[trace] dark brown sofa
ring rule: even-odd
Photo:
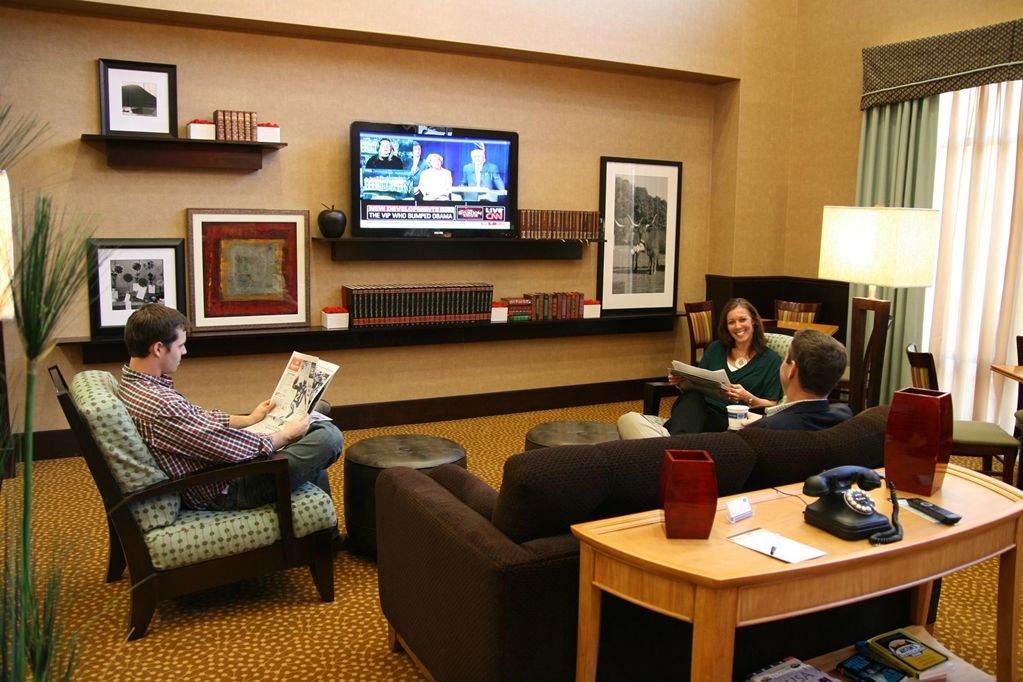
[[[382,610],[401,642],[439,682],[572,680],[574,676],[578,581],[578,546],[569,529],[571,524],[657,508],[660,464],[665,448],[705,449],[715,458],[720,496],[798,481],[832,467],[847,464],[881,467],[887,406],[867,410],[841,425],[817,433],[751,430],[537,449],[507,459],[500,493],[460,467],[445,465],[427,473],[401,467],[383,471],[376,484],[379,586]],[[908,592],[874,599],[867,603],[738,630],[734,670],[741,675],[784,656],[811,657],[909,622]],[[604,680],[687,679],[691,626],[605,595],[598,678]]]

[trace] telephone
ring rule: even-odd
[[[803,518],[809,523],[843,539],[854,540],[870,537],[874,544],[896,541],[901,538],[901,530],[896,522],[891,524],[886,517],[876,511],[874,501],[863,491],[876,489],[881,486],[881,476],[873,470],[864,467],[850,465],[834,468],[806,479],[802,494],[822,498],[806,507]],[[890,486],[892,494],[894,500],[894,489]]]

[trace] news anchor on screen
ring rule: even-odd
[[[377,154],[369,158],[366,162],[366,168],[377,169],[404,169],[404,164],[393,144],[391,140],[387,138],[383,138],[378,142]]]
[[[461,185],[465,187],[480,188],[486,190],[505,190],[504,181],[496,164],[487,161],[485,147],[482,143],[477,143],[470,153],[472,162],[464,165],[463,169]],[[468,201],[491,200],[487,192],[478,192],[464,191],[463,198]]]

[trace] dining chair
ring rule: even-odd
[[[821,306],[820,302],[798,302],[779,299],[774,299],[775,311],[775,319],[778,321],[789,321],[809,323],[815,322]]]
[[[712,299],[698,302],[683,303],[687,318],[690,343],[690,355],[689,364],[696,366],[699,360],[699,351],[707,347],[715,338],[715,327],[713,317],[713,310],[714,304]],[[666,381],[651,381],[644,384],[644,414],[650,414],[657,415],[661,398],[670,395],[677,395],[677,388]]]
[[[958,456],[981,457],[982,461],[981,473],[994,476],[1001,476],[1006,483],[1013,484],[1014,480],[1013,476],[1020,443],[996,424],[990,422],[974,420],[953,420],[952,449],[951,454]],[[912,383],[914,387],[939,391],[936,367],[933,356],[930,352],[919,352],[914,344],[908,344],[906,351],[911,368]],[[995,471],[992,465],[995,457],[1002,462],[1002,472]]]

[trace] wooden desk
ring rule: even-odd
[[[942,489],[929,499],[964,516],[957,526],[941,526],[904,509],[900,516],[905,536],[901,542],[875,546],[866,541],[847,542],[803,522],[804,499],[792,495],[802,491],[799,484],[782,488],[790,496],[771,489],[746,494],[755,508],[753,517],[730,525],[722,498],[709,540],[667,540],[663,528],[663,511],[657,510],[575,525],[571,529],[580,541],[580,596],[576,680],[595,680],[599,645],[601,591],[605,591],[652,610],[693,623],[691,680],[731,681],[735,628],[816,611],[908,587],[915,587],[912,623],[925,624],[932,580],[996,555],[1000,555],[997,618],[997,679],[1013,679],[1016,669],[1020,603],[1018,587],[1023,565],[1017,558],[1017,548],[1023,540],[1023,491],[981,474],[950,464]],[[787,564],[729,541],[727,537],[759,526],[825,551],[827,555],[807,562]],[[890,506],[879,489],[872,492],[880,510],[890,513]]]
[[[776,320],[770,326],[781,329],[785,329],[793,331],[798,331],[804,329],[812,329],[828,335],[833,336],[839,329],[838,325],[803,322],[784,320]]]
[[[1001,365],[991,364],[991,370],[998,374],[1021,383],[1023,385],[1023,366],[1019,365]]]

